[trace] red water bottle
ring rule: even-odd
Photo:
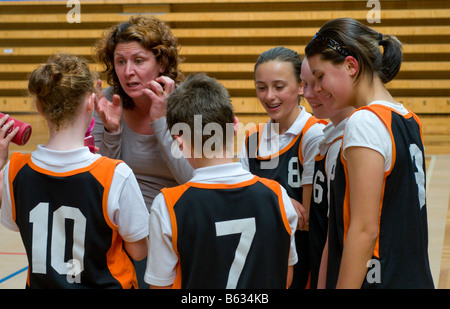
[[[91,133],[95,125],[95,118],[92,118],[91,123],[85,135],[84,144],[84,145],[88,147],[92,154],[93,152],[94,154],[96,153],[95,148],[95,140]]]
[[[32,132],[32,128],[30,124],[21,121],[11,117],[9,117],[7,122],[8,122],[12,120],[14,121],[14,125],[8,130],[7,134],[8,134],[17,127],[19,127],[19,131],[11,141],[12,142],[20,146],[25,145],[28,141],[30,137]],[[4,117],[5,114],[1,113],[0,114],[0,118]]]

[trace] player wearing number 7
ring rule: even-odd
[[[30,154],[14,153],[4,170],[1,221],[7,228],[21,233],[29,264],[26,286],[32,288],[137,288],[136,273],[130,256],[138,261],[147,255],[148,212],[134,175],[129,167],[121,161],[111,159],[92,153],[84,145],[84,136],[91,122],[95,99],[94,88],[95,79],[86,62],[74,56],[62,54],[50,56],[47,63],[31,72],[28,89],[36,98],[36,107],[48,124],[50,138],[45,145],[40,145]]]
[[[145,279],[152,287],[179,288],[286,288],[291,283],[293,266],[298,261],[294,238],[297,222],[297,215],[285,190],[275,181],[258,177],[243,169],[239,162],[233,162],[234,139],[236,120],[227,90],[217,81],[201,73],[188,77],[168,98],[167,118],[168,126],[183,154],[195,169],[193,178],[187,183],[177,187],[164,189],[154,200],[150,216],[149,249]]]
[[[399,71],[402,59],[401,43],[394,36],[381,34],[355,20],[343,18],[327,22],[307,45],[305,51],[311,71],[315,77],[317,91],[324,92],[336,109],[352,106],[358,109],[348,117],[345,127],[340,154],[336,163],[335,177],[331,182],[328,242],[328,255],[326,287],[333,288],[434,288],[427,251],[428,239],[425,186],[425,165],[421,123],[417,116],[395,100],[385,86]],[[375,269],[367,269],[377,264]]]

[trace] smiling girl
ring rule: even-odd
[[[328,229],[329,197],[330,191],[330,182],[334,177],[336,159],[339,154],[344,130],[347,117],[355,110],[353,106],[349,106],[339,109],[335,109],[329,94],[321,88],[320,83],[316,83],[315,78],[311,71],[308,60],[304,59],[302,64],[301,75],[300,75],[303,85],[304,96],[310,105],[312,109],[314,116],[320,119],[329,119],[330,121],[324,128],[324,138],[319,144],[319,153],[315,158],[313,182],[313,188],[309,216],[309,231],[310,251],[311,273],[311,288],[322,287],[318,286],[320,265],[326,263],[325,260],[322,264],[322,259],[327,257],[326,244]],[[325,274],[326,267],[322,267],[322,274]]]
[[[255,65],[255,85],[258,98],[270,118],[267,123],[257,126],[248,132],[240,156],[240,160],[244,167],[259,176],[277,180],[287,191],[298,211],[303,221],[300,225],[299,229],[307,230],[308,211],[311,197],[314,162],[314,158],[318,151],[318,144],[323,136],[322,130],[324,125],[299,105],[302,94],[302,87],[300,76],[302,61],[300,57],[295,51],[282,47],[277,47],[262,53]],[[294,278],[291,288],[304,288],[308,286],[309,271],[308,231],[296,230],[296,244],[299,260],[294,269]],[[307,213],[302,213],[304,209]]]
[[[395,101],[385,86],[398,73],[402,60],[401,43],[393,36],[381,34],[355,20],[343,18],[327,22],[314,37],[305,50],[315,80],[336,110],[350,106],[357,109],[346,122],[340,155],[336,163],[335,177],[331,182],[328,245],[327,288],[433,288],[427,250],[428,237],[425,192],[425,162],[421,123],[416,115]]]

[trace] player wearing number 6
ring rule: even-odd
[[[148,212],[134,175],[125,163],[92,153],[84,145],[84,136],[91,122],[94,108],[94,77],[91,73],[86,62],[74,56],[58,54],[50,57],[47,63],[31,72],[28,89],[36,98],[36,107],[47,122],[50,136],[46,145],[39,145],[35,151],[27,155],[14,152],[4,171],[1,223],[9,229],[20,232],[28,258],[29,266],[26,287],[31,288],[137,288],[136,274],[130,256],[138,261],[147,255]]]
[[[327,288],[433,288],[427,249],[428,240],[425,185],[425,162],[421,123],[418,117],[393,98],[385,86],[399,71],[402,59],[401,43],[394,36],[381,34],[355,20],[343,18],[327,22],[307,45],[305,52],[319,92],[325,93],[336,109],[352,106],[358,109],[349,116],[345,126],[340,155],[336,164],[335,178],[331,181],[328,245]],[[377,268],[368,270],[374,260]]]
[[[234,128],[236,120],[227,90],[215,80],[202,74],[189,76],[168,98],[167,123],[184,155],[195,169],[193,178],[187,183],[177,187],[164,189],[154,200],[150,216],[150,237],[147,270],[144,278],[152,287],[183,288],[286,288],[292,280],[292,269],[297,260],[294,238],[297,221],[297,215],[285,190],[275,181],[258,177],[243,169],[240,163],[233,162]],[[196,141],[202,146],[195,148]],[[200,115],[201,122],[195,120]]]
[[[324,128],[324,138],[319,144],[319,154],[315,157],[313,184],[313,189],[310,207],[309,218],[309,231],[311,274],[311,289],[320,288],[317,284],[318,280],[320,267],[323,256],[328,254],[322,250],[326,247],[326,242],[328,231],[328,225],[330,182],[334,177],[336,160],[340,152],[341,145],[346,119],[355,109],[351,106],[339,109],[335,109],[333,102],[316,84],[307,59],[302,61],[301,77],[303,84],[304,97],[311,106],[314,116],[319,119],[329,119],[330,123]]]

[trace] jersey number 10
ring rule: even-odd
[[[84,269],[83,262],[85,248],[84,243],[86,231],[86,218],[78,208],[62,206],[53,212],[53,221],[51,226],[50,255],[50,264],[59,274],[64,275],[70,274],[72,270],[73,264],[65,262],[66,235],[65,230],[65,223],[66,219],[70,219],[74,221],[73,232],[73,245],[72,250],[73,260],[78,261],[77,266],[79,274]],[[32,273],[47,274],[47,255],[48,237],[49,203],[41,202],[30,211],[30,221],[33,225],[32,235]]]

